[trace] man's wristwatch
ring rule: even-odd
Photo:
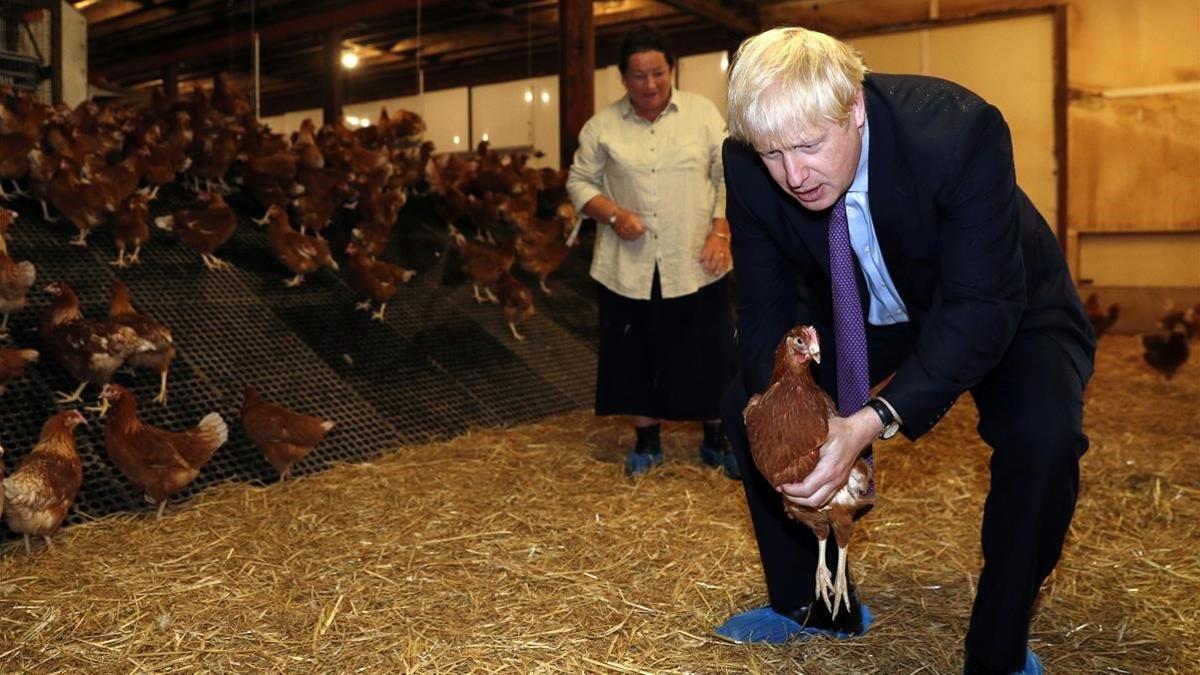
[[[878,437],[885,440],[889,439],[895,435],[899,428],[899,424],[889,405],[883,401],[877,398],[872,398],[868,400],[867,405],[873,409],[879,417],[883,425]]]
[[[607,218],[607,222],[610,226],[614,225],[617,221],[620,210],[618,209],[613,211],[613,213]]]

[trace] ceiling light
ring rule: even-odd
[[[461,140],[460,136],[456,135],[454,136],[453,137],[453,143],[456,145],[460,144]]]
[[[351,69],[356,68],[359,62],[359,58],[356,53],[349,51],[344,51],[341,56],[341,63],[344,68]]]
[[[527,89],[524,93],[524,98],[525,102],[529,103],[533,101],[533,97],[534,97],[532,89]]]
[[[541,101],[544,103],[549,103],[550,99],[550,95],[549,92],[544,90],[541,94]]]
[[[481,139],[482,141],[487,142],[489,141],[489,136],[486,132],[482,134]]]
[[[722,72],[726,72],[729,67],[729,57],[727,52],[722,54],[719,68]]]

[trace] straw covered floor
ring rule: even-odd
[[[0,550],[0,671],[44,673],[230,672],[953,673],[961,670],[961,647],[979,567],[978,529],[987,480],[987,451],[974,434],[974,409],[967,398],[919,445],[894,440],[877,451],[881,502],[856,531],[850,564],[878,623],[864,638],[840,643],[823,639],[777,647],[728,645],[710,633],[731,612],[764,602],[760,568],[740,485],[698,465],[696,427],[676,424],[664,430],[667,463],[639,481],[621,475],[621,458],[633,435],[622,424],[581,411],[520,428],[479,430],[443,443],[400,448],[374,463],[342,465],[320,474],[266,487],[227,483],[171,508],[160,521],[148,513],[110,517],[68,528],[27,555],[19,541]],[[1093,445],[1083,461],[1083,490],[1062,562],[1045,586],[1030,640],[1052,673],[1200,673],[1200,611],[1198,417],[1200,358],[1196,356],[1168,383],[1142,365],[1135,337],[1104,337],[1086,418]]]

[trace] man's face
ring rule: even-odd
[[[656,113],[665,108],[670,99],[671,89],[671,68],[668,64],[665,55],[660,51],[644,51],[631,54],[622,80],[628,92],[632,105],[638,113]]]
[[[852,184],[858,166],[862,145],[862,129],[866,119],[861,89],[856,97],[851,114],[845,124],[839,125],[828,121],[798,129],[783,147],[755,145],[759,155],[774,181],[806,209],[812,211],[829,209]]]

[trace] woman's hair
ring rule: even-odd
[[[797,130],[827,121],[843,125],[848,119],[867,70],[860,53],[851,46],[824,34],[798,27],[781,27],[766,31],[743,42],[736,53],[730,69],[727,105],[730,135],[737,140],[761,147],[787,144]]]
[[[619,60],[618,67],[622,76],[626,73],[631,55],[639,52],[656,51],[663,53],[669,67],[673,68],[675,64],[675,55],[668,38],[663,33],[651,26],[640,26],[627,31],[622,37],[619,48]]]

